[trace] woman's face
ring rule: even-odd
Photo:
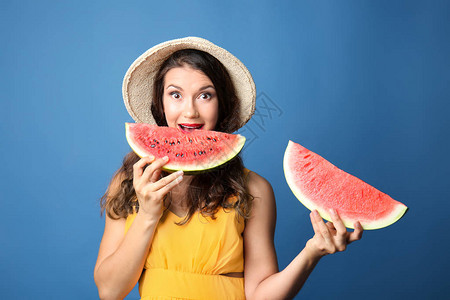
[[[201,71],[193,69],[188,66],[184,66],[170,69],[166,74],[164,80],[163,106],[166,120],[169,127],[179,128],[187,133],[195,129],[214,130],[218,119],[218,100],[214,86],[210,79]]]

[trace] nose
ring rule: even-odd
[[[199,113],[196,107],[195,102],[192,98],[187,101],[185,101],[185,105],[183,113],[185,118],[197,118],[199,117]]]

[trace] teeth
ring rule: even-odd
[[[189,128],[190,129],[194,129],[202,127],[200,126],[192,126],[180,125],[182,127]]]

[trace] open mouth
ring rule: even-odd
[[[205,124],[178,124],[179,127],[182,131],[187,132],[192,132],[194,130],[198,129],[202,129],[204,125]]]

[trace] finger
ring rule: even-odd
[[[315,221],[316,219],[316,224],[321,235],[328,244],[332,244],[331,239],[331,234],[328,228],[325,224],[323,220],[317,211],[315,210],[313,214]]]
[[[347,231],[347,230],[340,217],[335,209],[330,209],[331,218],[336,229],[337,233],[343,237],[346,235]]]
[[[335,235],[337,232],[335,227],[333,223],[334,222],[329,222],[325,223],[332,234]]]
[[[142,175],[144,171],[144,167],[149,164],[154,160],[154,156],[153,156],[149,155],[151,156],[143,157],[137,162],[133,165],[133,179],[139,179]]]
[[[183,171],[178,171],[176,172],[171,174],[167,176],[162,178],[153,184],[152,185],[152,191],[157,191],[161,189],[179,178],[180,178],[179,182],[180,180],[180,183],[183,177]]]
[[[149,182],[155,170],[162,168],[168,161],[168,157],[166,155],[165,157],[157,159],[149,166],[147,167],[143,173],[142,178],[143,181],[144,179],[144,182]]]
[[[153,173],[150,179],[150,183],[151,182],[153,183],[158,181],[161,177],[162,169],[156,169]]]
[[[158,196],[161,198],[163,197],[176,186],[181,182],[183,178],[182,176],[179,176],[167,184],[157,191]]]
[[[363,234],[363,230],[362,226],[359,221],[355,223],[354,222],[354,226],[355,230],[349,234],[348,243],[350,243],[361,239]]]
[[[316,234],[320,236],[321,236],[321,234],[318,226],[317,223],[316,219],[314,217],[314,212],[313,210],[310,214],[311,223],[313,227],[313,229],[315,233]]]

